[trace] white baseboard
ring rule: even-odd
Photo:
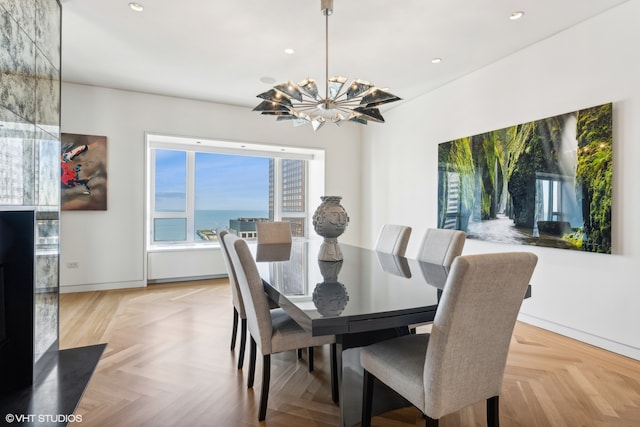
[[[187,282],[194,281],[216,279],[229,277],[227,274],[217,274],[215,275],[198,276],[180,277],[168,278],[149,280],[146,282],[149,284],[158,284],[178,282]]]
[[[609,351],[640,361],[640,349],[626,344],[617,342],[609,339],[582,331],[540,318],[526,314],[520,313],[518,317],[519,321],[572,338],[603,349]]]
[[[142,288],[147,286],[146,281],[126,281],[128,282],[105,283],[82,285],[76,285],[60,286],[60,293],[88,292],[93,291],[113,290],[117,289],[138,288]]]

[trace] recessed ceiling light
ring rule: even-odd
[[[517,20],[523,17],[524,16],[524,12],[522,11],[518,11],[511,13],[511,14],[509,18],[511,20]]]
[[[289,55],[291,55],[295,53],[294,49],[290,48],[288,48],[284,50],[285,53]]]
[[[262,83],[271,84],[275,83],[275,78],[267,76],[263,76],[265,77],[261,77],[260,80]]]
[[[443,60],[440,58],[434,58],[430,61],[434,64],[440,63]]]
[[[137,12],[142,12],[144,9],[143,5],[139,3],[134,2],[130,2],[129,5],[130,9]]]

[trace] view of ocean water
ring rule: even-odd
[[[221,227],[229,227],[229,220],[239,218],[268,218],[268,210],[201,210],[195,212],[195,230],[208,229],[214,229]]]
[[[229,220],[239,218],[268,218],[268,210],[197,210],[195,213],[195,230],[192,230],[195,240],[202,240],[196,233],[197,230],[214,230],[221,227],[229,227]],[[180,241],[185,240],[185,220],[165,219],[155,223],[155,241]]]

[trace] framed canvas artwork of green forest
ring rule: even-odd
[[[573,112],[438,144],[439,173],[438,188],[438,227],[464,230],[469,238],[496,242],[533,245],[611,254],[612,160],[612,104],[609,103]]]

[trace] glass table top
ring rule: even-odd
[[[336,262],[318,261],[317,256],[322,240],[294,240],[291,245],[253,245],[252,250],[256,258],[258,269],[265,284],[265,288],[270,297],[279,303],[296,321],[316,335],[328,330],[315,329],[332,325],[337,329],[328,332],[353,332],[355,325],[373,330],[380,326],[366,326],[361,322],[370,323],[377,319],[410,316],[398,322],[408,324],[412,316],[423,316],[427,310],[431,321],[437,306],[439,290],[443,288],[449,270],[441,265],[437,265],[348,245],[340,244],[344,260]]]

